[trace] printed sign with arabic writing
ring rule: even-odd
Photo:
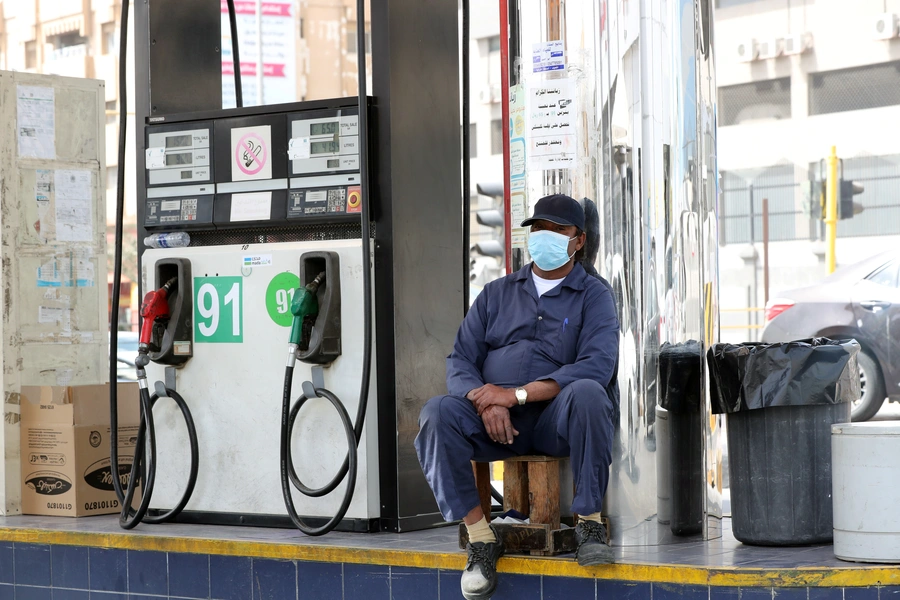
[[[573,167],[577,158],[575,88],[574,81],[567,79],[556,79],[534,84],[529,88],[527,133],[529,142],[527,153],[529,169],[556,169]]]

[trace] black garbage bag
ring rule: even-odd
[[[683,343],[673,344],[666,342],[661,345],[659,356],[659,369],[660,405],[671,413],[698,413],[700,409],[701,394],[702,348],[699,342],[693,339]]]
[[[856,362],[860,346],[855,340],[832,340],[824,337],[781,343],[714,344],[707,353],[710,373],[712,413],[718,414],[780,406],[799,406],[846,403],[858,399],[860,393]]]
[[[827,543],[833,538],[831,455],[831,425],[849,421],[851,401],[859,397],[859,379],[856,357],[860,347],[856,340],[815,339],[773,344],[716,344],[708,351],[712,412],[727,413],[727,432],[731,489],[732,529],[735,538],[746,544],[782,546]]]
[[[687,536],[702,533],[704,477],[702,458],[703,439],[701,415],[702,368],[703,354],[701,344],[693,339],[687,342],[675,344],[665,343],[660,348],[659,365],[660,405],[669,412],[669,459],[661,468],[668,468],[671,475],[672,487],[670,491],[671,505],[670,527],[674,535]]]

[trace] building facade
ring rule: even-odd
[[[900,142],[888,132],[900,117],[900,40],[897,36],[900,0],[718,0],[716,14],[718,98],[718,135],[721,300],[723,307],[733,311],[722,313],[724,341],[754,340],[759,330],[745,325],[762,324],[762,313],[741,308],[760,308],[765,304],[762,201],[767,199],[768,213],[770,298],[782,290],[812,283],[826,275],[819,189],[824,176],[823,161],[834,145],[841,160],[841,177],[861,184],[865,191],[852,198],[864,211],[838,223],[837,266],[850,264],[900,243]]]

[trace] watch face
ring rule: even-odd
[[[524,389],[520,388],[515,390],[515,394],[516,398],[520,401],[524,401],[527,397],[527,393]]]

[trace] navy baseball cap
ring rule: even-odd
[[[556,194],[540,198],[535,206],[533,216],[521,222],[521,226],[525,228],[537,220],[545,220],[562,225],[573,225],[584,232],[585,220],[584,211],[580,203],[573,198],[563,194]]]

